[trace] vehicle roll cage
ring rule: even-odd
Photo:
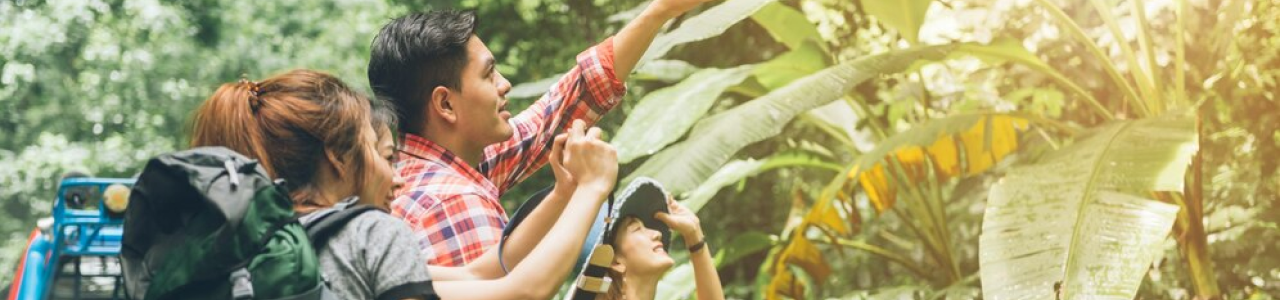
[[[79,177],[61,179],[50,218],[41,219],[32,234],[18,267],[10,293],[6,299],[41,300],[53,297],[77,299],[88,297],[95,299],[123,299],[124,291],[118,257],[122,246],[123,214],[110,209],[106,197],[110,188],[122,193],[116,185],[131,188],[135,180],[128,178],[106,178]],[[96,263],[98,272],[85,272],[93,270]],[[127,199],[127,192],[121,194]],[[88,269],[84,268],[86,263],[90,265]]]

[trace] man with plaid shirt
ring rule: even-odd
[[[391,205],[392,213],[405,219],[417,236],[430,265],[459,266],[471,263],[499,242],[508,218],[498,199],[503,193],[544,165],[556,134],[576,119],[591,125],[620,102],[626,89],[623,83],[665,22],[709,0],[656,0],[618,33],[577,56],[576,66],[560,78],[550,91],[527,109],[514,117],[506,109],[505,95],[513,86],[496,71],[494,56],[474,33],[476,18],[472,12],[442,11],[410,14],[386,25],[374,40],[368,76],[376,94],[397,107],[403,141],[396,170],[407,180]],[[543,236],[562,210],[574,187],[561,188],[559,182],[547,200],[534,211],[528,224],[515,231],[503,259],[518,262]]]

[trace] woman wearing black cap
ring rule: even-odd
[[[682,236],[690,252],[690,260],[693,265],[697,289],[697,300],[720,300],[724,298],[720,280],[704,238],[699,219],[692,211],[672,199],[657,182],[638,178],[636,183],[631,185],[621,198],[623,202],[615,215],[621,218],[610,228],[612,237],[608,242],[613,247],[616,254],[609,273],[613,283],[603,299],[654,300],[658,282],[674,263],[667,251],[670,241],[670,231],[674,230]]]

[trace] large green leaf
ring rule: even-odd
[[[855,110],[853,100],[847,97],[842,101],[835,101],[809,111],[807,115],[814,125],[827,133],[838,141],[844,144],[851,150],[865,151],[874,147],[873,134],[870,129],[862,130],[857,127],[861,117]]]
[[[956,58],[962,56],[972,56],[980,59],[988,64],[995,65],[1010,62],[1020,64],[1049,76],[1054,81],[1084,100],[1098,115],[1108,120],[1113,120],[1114,116],[1101,102],[1077,83],[1051,67],[1038,57],[1026,49],[1019,40],[1010,38],[997,38],[986,44],[966,43],[959,47],[949,58]],[[909,69],[916,69],[924,63],[920,63]]]
[[[1028,66],[1038,70],[1043,69],[1050,69],[1050,67],[1035,55],[1025,48],[1019,40],[1011,38],[998,38],[993,40],[988,44],[967,44],[961,47],[957,52],[959,54],[965,54],[972,55],[981,59],[988,63],[993,65],[1002,63],[1006,61],[1014,61]]]
[[[901,71],[913,62],[921,59],[938,60],[956,48],[955,44],[919,47],[878,54],[839,64],[795,81],[784,87],[772,91],[766,95],[698,122],[690,133],[687,139],[664,150],[648,160],[628,177],[627,181],[638,176],[646,176],[655,178],[676,193],[687,191],[701,183],[743,147],[776,135],[798,114],[838,99],[857,84],[880,75]]]
[[[651,154],[677,140],[700,118],[708,111],[726,88],[738,84],[750,74],[752,66],[748,65],[730,69],[705,69],[694,74],[679,84],[661,89],[648,94],[641,100],[618,131],[611,143],[617,148],[619,163],[626,163],[643,156]]]
[[[866,13],[873,16],[883,24],[895,30],[913,45],[918,44],[918,35],[929,7],[934,0],[865,0],[860,2]]]
[[[725,2],[687,19],[677,28],[655,38],[638,65],[642,65],[646,62],[663,56],[677,45],[703,40],[720,35],[733,25],[749,17],[768,4],[777,0],[735,0]]]
[[[758,160],[751,159],[747,160],[737,160],[727,163],[719,170],[713,174],[704,182],[688,192],[681,203],[696,213],[713,197],[722,189],[757,173],[766,162],[762,160]]]
[[[638,71],[645,70],[645,65],[649,62],[664,56],[676,46],[691,42],[700,41],[720,35],[733,25],[751,16],[762,8],[777,0],[734,0],[718,5],[685,20],[680,27],[655,37],[653,41],[637,65]],[[515,86],[507,95],[512,98],[527,98],[540,96],[546,92],[563,73],[536,81]]]
[[[821,42],[822,40],[815,24],[807,19],[803,13],[795,9],[779,3],[772,3],[767,5],[750,17],[765,28],[775,40],[785,45],[791,49],[796,49],[806,41]]]
[[[684,195],[682,202],[686,207],[696,213],[713,197],[723,188],[760,173],[774,169],[789,167],[805,167],[831,170],[835,172],[844,172],[843,168],[822,158],[812,154],[801,152],[786,152],[774,155],[764,160],[749,159],[745,160],[736,160],[728,163],[709,177],[706,181]]]
[[[999,38],[986,45],[972,44],[965,44],[957,53],[969,54],[984,60],[990,64],[998,64],[1007,61],[1018,63],[1045,74],[1056,82],[1083,99],[1099,115],[1108,120],[1112,120],[1114,118],[1111,112],[1097,99],[1074,81],[1069,79],[1064,75],[1051,67],[1025,48],[1024,48],[1019,40],[1008,38]]]
[[[564,74],[562,73],[550,77],[531,82],[523,83],[515,86],[507,93],[507,97],[517,99],[539,97],[547,93],[550,89]]]
[[[687,62],[679,60],[654,60],[638,67],[630,78],[634,80],[654,80],[674,83],[689,76],[695,72],[699,71],[699,68]]]
[[[635,19],[637,17],[648,8],[652,1],[644,1],[631,8],[624,11],[619,12],[609,16],[605,19],[609,22],[618,23],[625,23]]]
[[[760,84],[770,90],[784,86],[793,81],[823,69],[830,65],[830,55],[814,42],[803,42],[791,51],[785,53],[762,64],[754,70],[753,74]]]
[[[638,66],[631,78],[638,80],[653,80],[670,82],[674,82],[686,77],[698,70],[698,68],[686,62],[677,60],[655,60]],[[519,84],[515,86],[508,92],[507,97],[517,99],[540,97],[549,91],[549,90],[564,74],[560,73],[549,77],[534,81]]]
[[[979,256],[984,296],[994,299],[1133,299],[1145,274],[1173,225],[1178,206],[1146,198],[1153,191],[1181,190],[1185,171],[1196,146],[1196,134],[1191,119],[1159,118],[1114,123],[1104,127],[1095,134],[1061,150],[1051,153],[1035,164],[1015,167],[991,189],[984,217]]]

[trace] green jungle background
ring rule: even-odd
[[[662,181],[702,217],[729,298],[949,299],[1006,298],[1272,299],[1280,295],[1280,141],[1280,67],[1280,1],[1266,0],[731,0],[712,2],[676,20],[659,36],[630,83],[628,101],[600,124],[619,151],[624,177],[651,176]],[[369,92],[365,71],[371,39],[384,23],[407,12],[449,7],[477,9],[480,36],[498,58],[498,70],[518,86],[509,94],[521,108],[536,99],[580,51],[617,31],[647,4],[638,0],[298,1],[0,0],[0,268],[0,283],[6,283],[37,219],[49,215],[59,174],[75,168],[108,177],[133,177],[148,157],[185,147],[189,114],[221,83],[265,77],[294,68],[324,69]],[[681,257],[660,288],[659,300],[692,297],[692,271]],[[509,209],[553,179],[545,169],[503,197]]]

